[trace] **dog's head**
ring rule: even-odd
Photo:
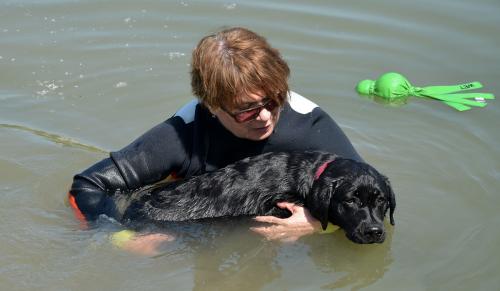
[[[385,239],[385,228],[383,222],[386,212],[390,209],[390,222],[394,226],[394,220],[393,216],[396,204],[395,197],[388,179],[368,164],[362,163],[348,159],[338,158],[326,165],[323,172],[315,178],[310,194],[307,198],[307,205],[312,215],[319,219],[324,230],[329,222],[339,226],[345,231],[347,237],[355,243],[382,243]]]

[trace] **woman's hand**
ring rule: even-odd
[[[319,221],[313,217],[307,209],[289,202],[280,202],[276,205],[283,209],[289,210],[292,214],[290,217],[282,219],[272,216],[258,216],[254,218],[256,221],[261,222],[270,223],[270,226],[266,226],[252,227],[251,230],[262,235],[269,240],[295,241],[302,236],[321,231],[321,225]]]

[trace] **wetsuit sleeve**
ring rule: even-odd
[[[312,119],[311,128],[309,131],[307,142],[311,145],[309,147],[315,150],[320,150],[325,151],[339,155],[343,157],[353,159],[359,161],[364,161],[354,148],[347,136],[333,119],[325,112],[321,108],[317,107],[312,112]]]
[[[79,209],[88,219],[92,219],[102,213],[115,218],[115,208],[109,196],[118,191],[129,192],[145,185],[160,181],[174,171],[179,171],[185,165],[187,158],[187,149],[190,143],[188,126],[179,117],[173,117],[150,130],[120,151],[112,152],[109,157],[101,161],[79,174],[75,175],[70,191],[74,197]]]
[[[110,156],[124,180],[128,190],[134,190],[140,187],[157,182],[163,179],[174,171],[178,173],[188,159],[188,151],[191,147],[190,136],[190,130],[179,117],[173,117],[166,122],[159,125],[149,131],[126,147],[117,152],[112,152]]]

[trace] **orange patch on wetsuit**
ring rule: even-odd
[[[75,197],[70,193],[68,191],[68,200],[71,207],[75,215],[75,216],[80,222],[83,227],[87,228],[87,221],[85,217],[77,205]]]

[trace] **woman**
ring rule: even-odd
[[[115,206],[109,196],[116,191],[132,191],[143,186],[157,182],[171,176],[185,178],[218,169],[246,157],[268,152],[303,150],[322,150],[357,160],[361,160],[344,133],[330,117],[315,104],[296,93],[290,91],[288,86],[289,68],[276,49],[272,48],[263,37],[247,29],[235,27],[204,37],[193,51],[191,78],[192,90],[197,99],[184,106],[173,116],[150,130],[126,147],[75,176],[70,192],[70,198],[74,207],[86,219],[91,220],[104,213],[112,218],[115,214]],[[256,217],[259,221],[272,223],[267,227],[260,227],[252,229],[270,238],[293,238],[320,230],[319,223],[302,207],[288,203],[282,203],[277,206],[291,210],[292,216],[284,220],[273,217]]]

